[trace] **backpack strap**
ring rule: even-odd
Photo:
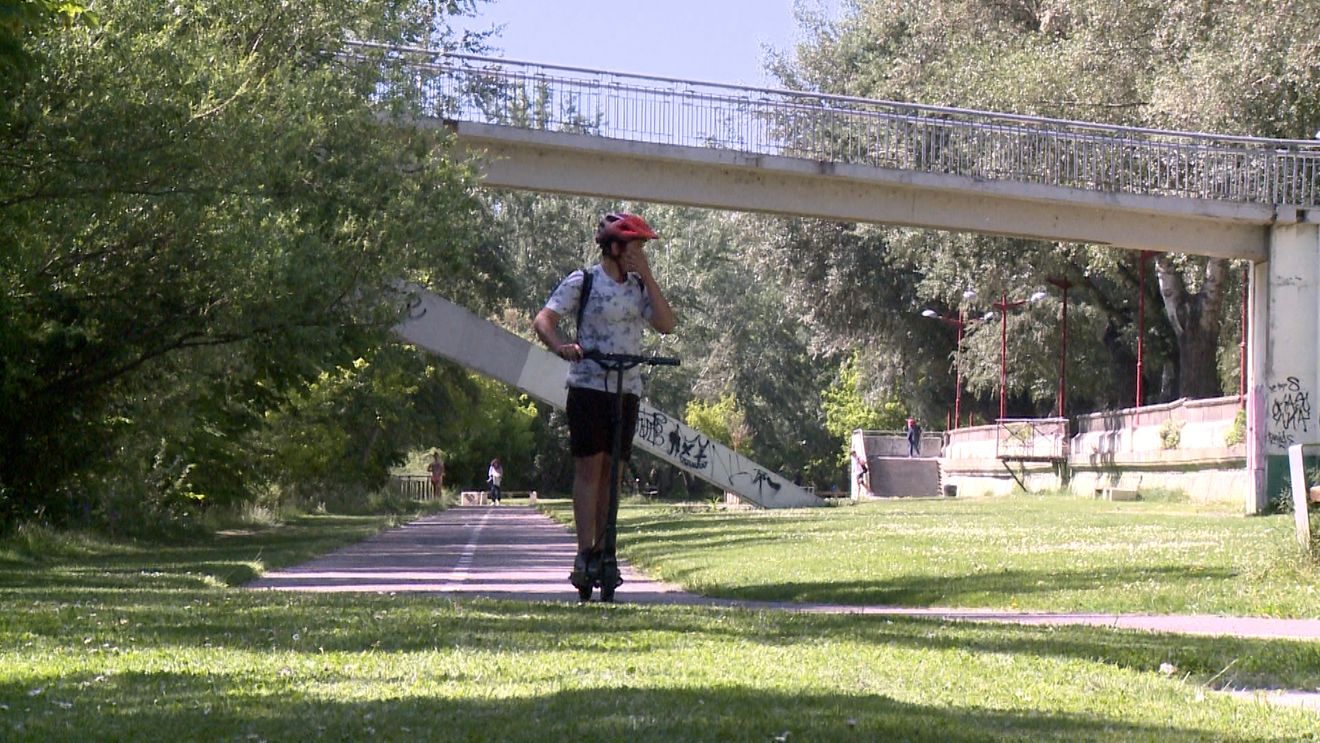
[[[585,308],[589,299],[594,276],[595,275],[590,266],[582,270],[583,276],[582,283],[580,289],[579,302],[576,313],[577,338],[580,342],[581,336],[581,330]]]

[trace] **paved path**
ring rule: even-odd
[[[576,552],[573,536],[562,526],[532,508],[519,506],[453,507],[292,568],[267,573],[250,588],[323,592],[427,592],[521,600],[578,602],[577,591],[566,581]],[[618,599],[636,603],[681,603],[683,597],[699,599],[674,586],[650,580],[621,560],[621,571],[625,582],[616,595]]]
[[[570,533],[562,526],[529,507],[507,506],[503,507],[457,507],[386,532],[296,567],[268,573],[249,587],[263,589],[332,592],[425,592],[522,600],[577,602],[577,593],[566,580],[576,550]],[[729,600],[697,596],[672,585],[650,580],[621,560],[624,581],[615,598],[627,603],[656,603],[768,609],[816,613],[839,613],[1041,625],[1085,625],[1172,633],[1320,641],[1320,619],[1281,619],[1195,615],[1136,615],[1010,611],[990,609],[918,608]]]

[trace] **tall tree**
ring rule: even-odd
[[[480,270],[467,257],[476,214],[466,170],[450,163],[445,141],[434,133],[381,125],[380,109],[408,110],[408,87],[381,85],[381,69],[360,54],[342,55],[344,38],[394,42],[449,41],[435,14],[470,10],[471,2],[323,0],[309,2],[105,0],[96,4],[101,24],[32,30],[30,50],[41,66],[39,75],[0,74],[0,266],[0,518],[60,511],[72,476],[160,469],[160,478],[122,477],[123,488],[145,480],[164,482],[163,490],[204,497],[253,489],[243,452],[225,442],[262,424],[263,413],[328,369],[350,364],[382,341],[397,309],[388,284],[402,276],[440,274],[457,293],[480,294]]]

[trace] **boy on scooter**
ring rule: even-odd
[[[612,212],[601,217],[594,237],[601,250],[600,263],[571,273],[560,282],[534,320],[533,329],[548,349],[571,363],[567,377],[567,415],[574,466],[573,504],[578,550],[569,580],[580,591],[590,591],[594,574],[599,573],[600,547],[608,521],[612,459],[614,395],[620,391],[609,386],[603,366],[584,358],[584,350],[621,354],[639,354],[645,325],[665,335],[675,330],[675,316],[653,275],[644,248],[646,241],[659,237],[641,217],[624,212]],[[633,368],[623,374],[624,405],[621,462],[629,461],[641,390],[640,370]],[[557,329],[562,318],[571,315],[579,317],[576,341],[565,341]],[[583,296],[584,277],[590,272],[589,291]]]

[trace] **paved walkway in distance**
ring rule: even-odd
[[[577,593],[566,580],[576,550],[570,531],[532,508],[520,506],[455,507],[383,533],[296,567],[267,573],[248,587],[259,589],[329,592],[423,592],[520,600],[578,602]],[[1083,625],[1184,634],[1320,641],[1320,619],[1283,619],[1197,615],[1140,615],[1097,613],[1064,613],[927,607],[915,608],[870,605],[850,606],[813,603],[746,601],[700,597],[674,586],[649,579],[621,560],[624,581],[615,598],[625,603],[655,603],[768,609],[814,613],[840,613],[1039,625]]]

